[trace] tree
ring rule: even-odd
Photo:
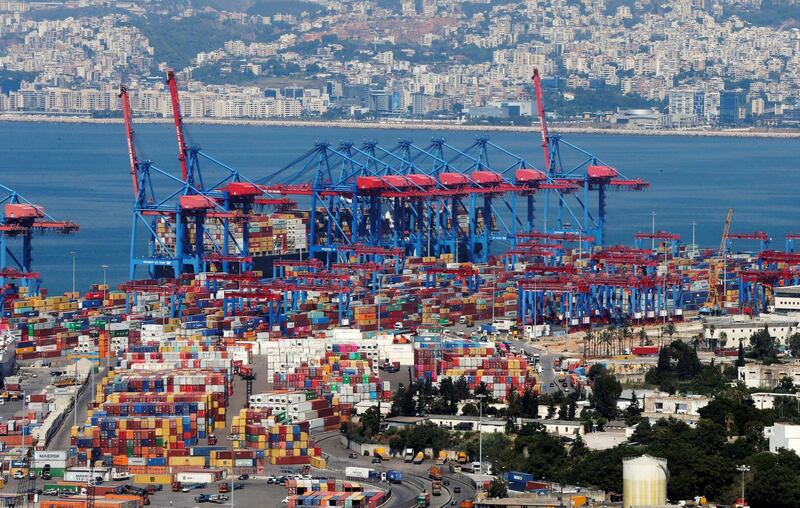
[[[462,415],[467,416],[479,416],[479,408],[473,403],[466,403],[462,408]]]
[[[776,342],[769,332],[768,327],[765,326],[762,330],[753,334],[750,338],[750,343],[752,351],[752,357],[756,359],[771,359],[776,357],[777,353]]]
[[[366,438],[370,438],[376,435],[380,432],[381,415],[377,407],[374,406],[367,409],[360,417],[360,421],[362,433]]]
[[[728,339],[727,333],[723,331],[724,332],[720,332],[719,337],[719,347],[723,348],[723,350],[726,346]]]
[[[491,481],[490,487],[487,494],[489,498],[504,498],[508,496],[508,492],[506,483],[499,478],[495,478],[495,479]]]
[[[642,409],[639,404],[638,398],[635,392],[633,390],[630,404],[628,406],[625,410],[625,414],[626,418],[631,419],[635,419],[641,416]]]
[[[745,352],[742,340],[739,341],[739,342],[737,359],[735,363],[736,368],[737,367],[744,367],[745,365]]]
[[[604,374],[597,377],[593,383],[593,393],[591,399],[594,407],[598,413],[609,420],[615,418],[617,411],[617,401],[622,391],[622,387],[616,377],[610,374]]]
[[[790,336],[787,342],[792,357],[796,358],[800,358],[800,332],[796,332]]]

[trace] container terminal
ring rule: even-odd
[[[721,218],[720,248],[702,249],[664,230],[636,233],[630,246],[605,244],[607,192],[614,189],[643,191],[648,182],[630,177],[547,130],[538,72],[533,78],[541,121],[543,169],[480,136],[470,148],[458,149],[437,138],[424,148],[405,139],[389,150],[374,143],[320,143],[283,168],[254,181],[195,146],[186,145],[175,74],[168,73],[178,150],[177,173],[138,158],[126,87],[120,88],[134,197],[129,281],[114,288],[98,283],[87,290],[50,296],[32,269],[32,235],[39,232],[75,233],[78,225],[56,220],[9,188],[2,223],[2,376],[0,435],[3,490],[0,499],[7,506],[193,506],[204,502],[248,506],[271,498],[273,506],[472,506],[491,472],[463,451],[404,450],[375,449],[369,454],[341,452],[340,428],[372,407],[386,415],[401,384],[464,379],[471,399],[478,391],[501,403],[513,392],[583,391],[588,364],[615,355],[650,359],[658,350],[652,340],[667,322],[690,326],[701,318],[742,315],[750,319],[773,313],[797,284],[800,255],[793,250],[798,235],[787,235],[784,250],[772,250],[766,232],[732,232],[733,210]],[[608,326],[640,328],[618,345],[594,343],[589,331]],[[616,505],[603,492],[572,497],[573,506]],[[544,499],[555,494],[556,485],[528,480],[519,485]],[[524,342],[552,359],[545,369],[540,356],[520,347]],[[725,359],[735,344],[718,343],[715,353]]]

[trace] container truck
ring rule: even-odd
[[[354,467],[350,466],[345,468],[345,477],[350,478],[361,480],[376,480],[380,479],[380,473],[374,469],[359,467]]]
[[[441,449],[435,461],[435,464],[440,466],[445,464],[447,461],[447,452]]]
[[[431,498],[431,494],[429,493],[420,493],[417,499],[417,507],[420,508],[426,508],[430,506]]]
[[[409,463],[413,461],[414,459],[414,452],[413,448],[406,448],[405,452],[404,453],[404,462]]]
[[[442,484],[441,480],[433,480],[432,483],[432,490],[431,492],[433,496],[440,496],[442,492]]]
[[[424,455],[421,451],[417,453],[413,460],[413,463],[416,464],[421,464],[424,460]]]
[[[442,472],[440,467],[436,466],[431,466],[428,471],[429,477],[429,479],[434,480],[441,480],[442,478]]]
[[[390,483],[394,483],[398,484],[402,483],[403,475],[401,471],[393,470],[389,470],[386,474],[387,481]]]
[[[467,453],[463,452],[458,452],[457,459],[458,463],[462,465],[467,463],[468,459]]]

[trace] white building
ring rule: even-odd
[[[776,423],[773,427],[765,429],[765,436],[769,438],[769,449],[771,453],[776,453],[781,449],[790,450],[800,454],[800,425],[795,425],[784,423]]]
[[[787,377],[791,379],[795,385],[800,385],[800,363],[796,363],[765,365],[752,363],[738,368],[738,379],[743,382],[747,388],[751,388],[772,389],[778,386],[782,378]]]

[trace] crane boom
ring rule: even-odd
[[[549,133],[546,121],[543,99],[543,91],[541,83],[541,78],[538,69],[534,68],[532,79],[534,85],[536,97],[537,107],[540,123],[540,127],[542,142],[541,144],[543,151],[545,162],[545,166],[549,171],[550,163],[550,157],[548,141],[549,139]]]
[[[179,159],[181,166],[181,173],[184,182],[188,182],[189,173],[187,163],[187,149],[185,141],[182,119],[180,109],[178,89],[174,71],[170,69],[167,74],[167,83],[169,87],[175,128],[178,145]]]
[[[726,245],[732,221],[734,209],[730,207],[727,213],[719,251],[720,255],[725,256]]]
[[[124,85],[120,85],[120,91],[119,95],[121,102],[126,134],[130,164],[130,171],[133,187],[134,197],[138,198],[139,193],[138,182],[138,169],[139,163],[135,149],[134,138],[134,134],[132,124],[132,112],[127,87]]]

